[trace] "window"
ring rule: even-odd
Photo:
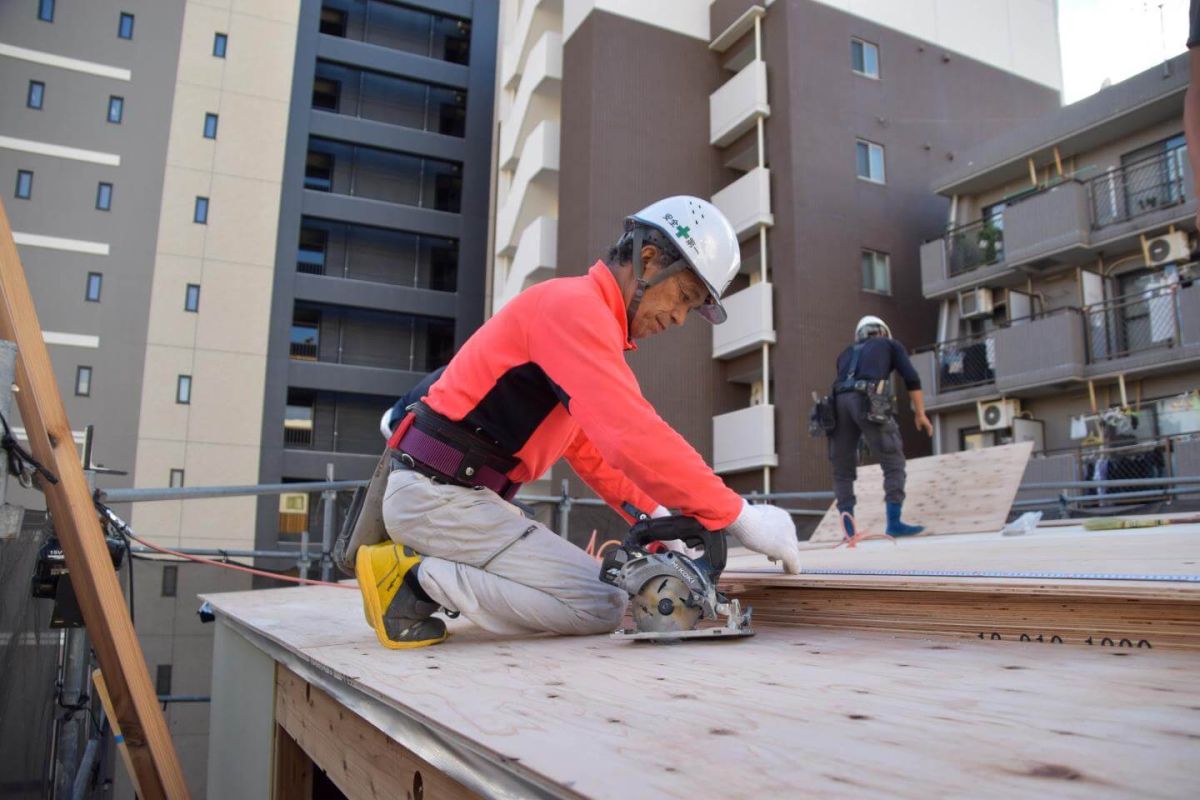
[[[852,68],[855,73],[870,78],[879,79],[878,49],[877,45],[858,39],[851,38],[851,46]]]
[[[30,80],[27,95],[27,107],[39,110],[43,108],[45,86],[43,82]]]
[[[92,367],[88,366],[78,366],[77,369],[75,383],[75,395],[80,396],[90,396],[90,387],[92,376]]]
[[[123,105],[124,101],[122,97],[116,96],[110,96],[107,117],[108,122],[118,124],[122,122],[123,114]]]
[[[21,199],[31,199],[33,179],[33,172],[26,170],[18,170],[15,193],[15,197]]]
[[[192,384],[192,377],[189,375],[178,375],[177,384],[176,402],[179,404],[190,404],[190,400]]]
[[[171,694],[172,674],[172,666],[169,664],[159,664],[156,669],[156,679],[155,684],[156,690],[156,694],[160,696],[168,696]]]
[[[207,222],[209,199],[205,197],[196,197],[194,209],[194,222],[201,224],[206,224]]]
[[[163,567],[162,576],[161,597],[175,597],[177,593],[178,573],[178,566],[174,565],[167,565]]]
[[[302,273],[320,275],[324,275],[328,235],[326,230],[305,227],[301,229],[299,247],[297,259],[297,271]]]
[[[863,250],[861,255],[862,283],[862,290],[884,294],[890,294],[890,263],[888,254],[871,250]]]
[[[98,186],[96,201],[96,209],[107,211],[111,210],[112,201],[113,187],[111,183],[100,182]]]
[[[39,0],[38,5],[38,19],[47,22],[54,22],[55,0]]]
[[[95,272],[89,272],[87,278],[85,300],[89,302],[100,302],[102,289],[102,274]]]
[[[169,486],[172,488],[181,488],[185,486],[185,471],[182,469],[174,468],[170,470],[169,477]]]
[[[341,37],[346,37],[347,19],[347,15],[345,11],[337,9],[327,8],[322,8],[320,16],[319,32],[323,34]]]
[[[206,113],[204,123],[203,134],[204,138],[215,139],[217,135],[218,121],[218,115],[213,113]]]
[[[214,57],[225,58],[227,49],[227,34],[217,32],[219,33],[215,33],[212,53]]]
[[[293,358],[305,360],[319,360],[320,320],[320,312],[315,309],[306,307],[295,307],[293,314],[293,321],[291,329],[289,355]]]
[[[192,312],[198,312],[198,308],[200,296],[200,286],[196,284],[187,284],[185,295],[185,311]]]
[[[334,157],[330,154],[311,151],[307,154],[305,176],[305,188],[320,191],[328,192],[332,190],[332,184]]]
[[[859,178],[878,183],[885,183],[884,148],[880,145],[863,140],[858,140],[856,144],[857,166],[857,174]]]
[[[134,27],[134,15],[129,13],[121,12],[119,18],[118,37],[124,39],[132,39]]]
[[[341,82],[326,78],[316,78],[314,82],[312,104],[313,108],[337,112],[339,105]]]

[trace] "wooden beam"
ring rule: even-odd
[[[478,795],[418,757],[358,715],[344,707],[319,688],[311,685],[282,665],[276,665],[276,723],[351,800],[375,800],[382,798],[476,799]],[[296,796],[275,794],[280,800]]]
[[[273,798],[280,800],[306,800],[313,796],[313,761],[283,727],[276,723],[274,753]]]
[[[92,672],[93,686],[101,701],[105,714],[108,718],[110,727],[122,761],[135,792],[135,796],[144,796],[144,793],[140,790],[137,779],[125,740],[115,716],[113,706],[101,671],[97,669]]]
[[[56,485],[40,482],[62,548],[88,632],[111,697],[115,721],[123,733],[143,798],[187,798],[187,786],[111,561],[56,382],[35,309],[4,207],[0,202],[0,337],[16,342],[18,350],[16,369],[17,399],[32,454],[59,479]]]

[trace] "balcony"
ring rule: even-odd
[[[719,147],[725,147],[752,128],[758,119],[769,117],[770,107],[767,98],[767,75],[765,61],[754,60],[710,96],[710,144]]]
[[[775,344],[776,336],[773,326],[773,288],[770,282],[759,282],[724,299],[723,303],[728,313],[728,319],[723,325],[713,326],[713,358],[731,359],[757,348],[763,344]]]
[[[744,240],[756,233],[760,225],[772,226],[774,222],[770,200],[770,169],[763,167],[757,167],[712,196],[712,202],[727,217],[734,228],[739,240]]]
[[[929,408],[933,410],[966,403],[996,394],[995,377],[995,334],[983,334],[939,343],[930,348],[916,353],[913,357],[914,366],[920,375]]]
[[[719,474],[725,474],[778,465],[778,458],[775,451],[774,405],[757,405],[713,417],[713,457],[714,471]]]
[[[527,63],[514,99],[501,127],[499,149],[500,169],[511,170],[515,168],[517,155],[530,131],[540,122],[546,119],[558,120],[560,114],[563,42],[561,34],[550,31],[545,33],[529,53]]]
[[[1004,257],[1009,265],[1038,264],[1050,260],[1057,264],[1079,262],[1089,257],[1090,227],[1087,184],[1072,180],[1063,182],[1012,205],[1004,211]]]
[[[381,0],[326,0],[321,7],[319,31],[323,35],[359,41],[424,57],[465,65],[469,63],[470,21],[405,7]]]
[[[1083,319],[1079,309],[1065,308],[1040,318],[1016,321],[1012,324],[995,332],[994,339],[995,363],[995,389],[1002,393],[1048,387],[1083,378],[1087,361]]]
[[[920,250],[923,292],[928,299],[953,294],[961,289],[991,281],[1001,276],[1013,273],[1012,267],[1005,259],[1004,225],[995,225],[992,220],[981,219],[949,230],[945,236],[925,243]]]
[[[504,284],[495,300],[497,310],[526,287],[555,276],[556,268],[557,238],[557,220],[547,215],[538,218],[522,232]]]
[[[562,0],[526,0],[520,4],[519,15],[511,31],[500,39],[505,43],[500,58],[501,84],[505,89],[511,89],[527,68],[525,64],[533,42],[537,42],[547,30],[561,32],[562,26]]]
[[[560,140],[560,127],[557,122],[543,121],[527,137],[516,169],[506,192],[501,192],[503,198],[497,213],[496,242],[496,255],[511,257],[515,254],[518,233],[524,231],[537,217],[545,215],[557,216],[557,200]]]
[[[1088,182],[1092,227],[1098,231],[1143,218],[1138,227],[1150,227],[1181,216],[1185,217],[1194,214],[1195,198],[1189,198],[1189,190],[1192,185],[1186,147],[1176,147],[1151,157],[1114,168]],[[1186,204],[1192,211],[1178,208]],[[1102,235],[1106,238],[1110,232],[1105,231]]]
[[[1177,285],[1169,285],[1085,308],[1083,312],[1088,363],[1087,377],[1101,377],[1117,374],[1133,375],[1174,370],[1200,359],[1200,285],[1182,288]]]

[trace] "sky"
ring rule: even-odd
[[[1188,33],[1188,0],[1058,0],[1060,37],[1063,66],[1063,103],[1074,102],[1098,91],[1106,79],[1115,83],[1147,69],[1185,50]]]

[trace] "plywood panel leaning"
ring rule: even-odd
[[[969,533],[999,531],[1004,525],[1023,476],[1033,446],[1031,442],[908,460],[905,511],[906,521],[925,526],[927,534]],[[877,464],[859,468],[855,486],[856,498],[855,515],[858,530],[882,535],[886,525],[881,469]],[[835,506],[831,506],[814,532],[811,541],[839,541],[844,535]]]

